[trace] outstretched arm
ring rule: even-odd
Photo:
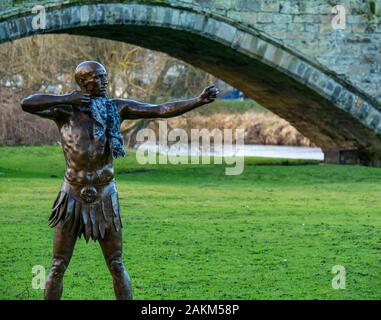
[[[70,94],[60,95],[38,94],[34,94],[27,97],[22,101],[21,106],[24,111],[44,117],[50,118],[54,118],[58,117],[64,113],[64,110],[59,108],[59,106],[67,104],[72,105],[87,103],[90,101],[90,96],[86,93],[75,91]]]
[[[117,99],[113,100],[117,106],[122,119],[156,118],[168,118],[177,116],[203,105],[213,102],[219,93],[219,90],[213,86],[205,88],[199,97],[192,99],[166,103],[158,105],[141,103],[133,100]]]

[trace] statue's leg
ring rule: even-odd
[[[132,300],[132,292],[131,281],[129,276],[124,266],[122,259],[122,231],[116,232],[113,228],[111,232],[106,235],[104,239],[100,239],[99,242],[102,249],[103,254],[113,279],[113,283],[115,294],[117,300]]]
[[[68,230],[63,230],[62,226],[63,224],[61,221],[55,228],[53,248],[53,255],[52,266],[45,285],[45,300],[59,300],[61,297],[63,289],[63,276],[72,256],[73,251],[76,241],[77,237],[72,233]]]

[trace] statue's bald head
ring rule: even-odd
[[[75,72],[75,79],[77,83],[83,91],[87,92],[95,96],[104,95],[106,91],[108,83],[107,78],[107,71],[103,65],[95,61],[86,61],[81,63],[76,67]]]

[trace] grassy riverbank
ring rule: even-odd
[[[380,240],[381,218],[381,169],[364,167],[323,165],[312,162],[259,159],[247,159],[244,174],[237,176],[225,176],[223,165],[140,165],[136,163],[134,155],[131,151],[126,159],[116,161],[116,173],[124,225],[124,260],[133,280],[134,294],[137,299],[381,299],[381,247]],[[48,271],[51,257],[52,231],[46,224],[49,211],[60,186],[64,168],[64,160],[59,146],[43,147],[0,147],[0,299],[42,299],[42,291],[31,289],[32,266],[42,264]],[[82,239],[77,244],[73,258],[65,278],[64,299],[113,299],[111,280],[97,243],[86,244]],[[333,290],[331,284],[334,275],[331,271],[334,265],[344,265],[347,274],[345,290]]]

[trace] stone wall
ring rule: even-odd
[[[312,58],[334,72],[339,76],[381,101],[381,91],[378,87],[381,83],[381,26],[380,21],[381,1],[351,1],[347,0],[337,1],[298,0],[276,1],[272,0],[268,1],[244,0],[228,1],[200,1],[200,4],[207,5],[220,11],[221,14],[226,15],[234,20],[248,25],[263,31],[267,34],[285,45],[299,50],[302,54]],[[338,3],[343,4],[347,8],[346,27],[342,30],[334,30],[331,24],[333,16],[332,11],[333,6]]]

